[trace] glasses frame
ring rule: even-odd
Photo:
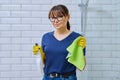
[[[48,19],[52,22],[55,22],[57,20],[58,21],[62,21],[64,16],[59,16],[57,17],[51,17]]]

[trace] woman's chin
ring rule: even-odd
[[[56,29],[60,29],[62,27],[59,26],[55,26]]]

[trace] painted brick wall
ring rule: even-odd
[[[117,24],[117,28],[118,26],[117,30],[118,36],[120,33],[120,15],[119,17],[120,11],[120,1],[118,0],[117,0],[116,5],[117,3],[117,19],[118,17]],[[119,58],[119,62],[120,60],[120,53],[119,55],[120,50],[119,47],[117,53],[116,57]],[[118,75],[120,75],[120,63],[118,63]],[[117,39],[117,45],[119,45],[118,48],[120,45],[120,41],[119,43],[120,37],[120,35]],[[120,79],[120,77],[117,78]]]
[[[99,0],[90,0],[90,2],[88,11],[88,22],[87,31],[86,35],[88,40],[87,57],[87,63],[89,66],[89,67],[86,72],[89,74],[86,76],[84,76],[88,78],[85,80],[118,80],[120,79],[119,74],[120,76],[120,63],[119,65],[120,58],[119,60],[120,54],[119,55],[120,48],[119,50],[120,44],[119,45],[120,35],[120,29],[118,21],[118,17],[120,17],[120,16],[116,14],[118,14],[120,8],[118,7],[119,5],[118,0],[107,0],[103,1]]]
[[[47,17],[48,16],[48,12],[51,7],[56,4],[64,4],[69,8],[71,16],[70,22],[71,24],[71,29],[80,32],[80,8],[77,6],[78,4],[76,0],[61,0],[63,1],[57,0],[43,0],[45,1],[39,0],[0,0],[0,80],[40,80],[41,76],[39,75],[40,73],[37,68],[36,65],[36,58],[32,53],[32,47],[36,42],[40,44],[41,38],[44,33],[53,30],[53,29],[50,22]],[[120,22],[117,20],[120,20],[120,16],[118,15],[120,12],[119,6],[120,1],[118,0],[107,0],[103,1],[99,0],[90,0],[89,2],[87,26],[86,30],[87,46],[87,65],[85,71],[79,72],[78,70],[78,80],[119,80],[120,78],[119,76],[120,72],[120,63],[119,65],[120,57],[120,53],[119,55],[120,47],[120,36],[117,34],[120,34]]]

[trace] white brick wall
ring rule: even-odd
[[[71,29],[76,30],[74,31],[80,32],[80,23],[81,25],[80,18],[81,16],[80,9],[78,6],[77,0],[43,0],[45,1],[39,0],[0,0],[0,80],[40,80],[41,76],[39,76],[40,72],[37,70],[35,56],[33,56],[32,51],[32,47],[36,42],[40,44],[41,38],[44,33],[53,30],[53,29],[50,22],[47,17],[48,17],[48,12],[51,7],[56,4],[64,4],[69,8],[71,16],[70,22],[71,24]],[[118,80],[120,79],[119,74],[120,76],[120,63],[119,65],[120,57],[120,53],[119,55],[120,47],[120,35],[119,37],[120,31],[120,15],[119,17],[120,11],[120,1],[118,0],[91,0],[89,1],[88,12],[88,16],[86,32],[87,42],[87,55],[86,53],[87,61],[87,65],[85,70],[81,72],[78,71],[78,80]]]
[[[117,28],[116,30],[119,35],[120,33],[120,15],[119,17],[120,11],[120,7],[119,9],[120,5],[120,1],[118,0],[116,1],[117,7],[117,25],[118,23]],[[118,48],[117,51],[114,51],[113,54],[114,57],[119,58],[119,62],[120,60],[120,53],[119,55],[120,48]],[[114,65],[113,70],[115,70],[119,73],[117,74],[120,75],[120,64],[118,62],[117,66],[115,66]],[[120,41],[120,35],[114,43],[115,45],[116,43],[118,47],[120,47],[119,42],[120,44],[119,39]],[[120,79],[120,77],[117,78]],[[114,40],[113,39],[113,41],[114,41]],[[115,56],[115,54],[116,54],[116,55]]]
[[[118,18],[120,18],[120,16],[115,14],[117,14],[118,11],[119,13],[120,8],[118,8],[120,2],[118,3],[119,0],[113,1],[115,0],[107,0],[103,1],[97,0],[90,0],[90,2],[88,11],[88,22],[87,31],[86,35],[88,40],[88,46],[87,48],[89,52],[86,53],[92,55],[87,55],[87,61],[88,65],[92,65],[88,67],[92,67],[88,70],[88,75],[85,77],[89,77],[88,80],[118,80],[120,79],[119,74],[120,76],[120,69],[119,60],[120,62],[119,56],[120,54],[118,54],[120,49],[119,48],[119,41],[117,40],[120,40],[119,32],[120,30]],[[88,28],[89,27],[91,28]]]

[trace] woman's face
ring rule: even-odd
[[[64,28],[66,27],[67,29],[67,21],[69,20],[69,16],[66,16],[54,14],[54,17],[50,17],[50,20],[55,28],[57,29]]]

